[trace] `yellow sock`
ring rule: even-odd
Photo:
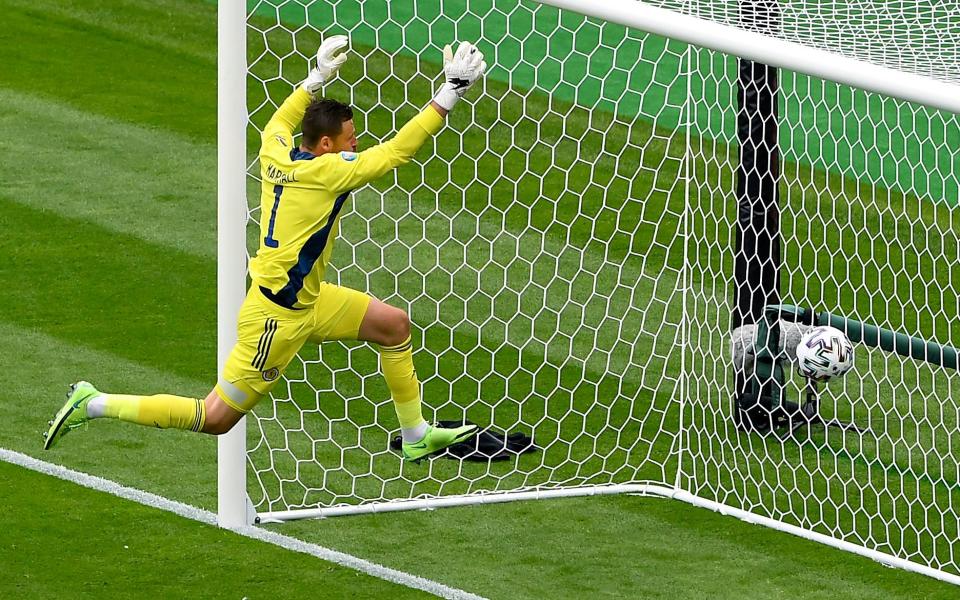
[[[420,385],[415,372],[412,355],[412,343],[409,336],[403,343],[395,346],[384,346],[380,348],[381,367],[392,397],[401,428],[407,430],[416,429],[425,423],[421,410]]]
[[[104,394],[104,416],[115,418],[125,421],[164,429],[171,428],[198,432],[202,429],[205,418],[205,406],[203,400],[164,394],[147,396]]]

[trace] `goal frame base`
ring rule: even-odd
[[[632,496],[653,497],[676,500],[728,516],[735,517],[745,522],[766,527],[871,559],[884,565],[920,574],[955,585],[960,585],[960,575],[956,575],[872,549],[737,508],[704,498],[683,490],[659,484],[635,483],[587,486],[521,491],[496,492],[375,502],[360,505],[338,506],[259,513],[254,521],[257,525],[303,519],[321,519],[340,516],[365,515],[414,510],[428,511],[440,508],[485,505],[516,501],[582,497],[626,494]]]

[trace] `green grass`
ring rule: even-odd
[[[786,445],[727,430],[724,337],[732,202],[710,190],[732,189],[730,148],[629,117],[585,109],[492,79],[473,107],[461,106],[420,162],[355,195],[335,256],[335,277],[411,310],[423,348],[416,360],[427,401],[441,418],[459,415],[532,431],[545,452],[510,464],[460,466],[448,460],[411,468],[383,450],[396,422],[370,347],[324,346],[322,363],[294,364],[288,374],[294,399],[306,412],[302,425],[291,403],[260,406],[263,430],[277,450],[253,454],[251,496],[279,506],[559,483],[671,479],[683,467],[682,483],[706,496],[754,507],[821,530],[870,531],[884,550],[946,557],[956,537],[956,410],[949,402],[952,379],[872,354],[859,356],[858,373],[905,377],[894,390],[883,376],[835,388],[827,411],[858,418],[889,434],[885,445],[817,434],[805,445]],[[40,455],[40,433],[68,382],[86,376],[106,390],[204,395],[215,379],[215,10],[207,3],[3,1],[0,59],[12,67],[0,81],[0,149],[8,156],[57,158],[38,170],[26,159],[0,163],[0,255],[6,308],[0,320],[7,384],[0,444],[209,509],[215,508],[215,443],[211,438],[97,422],[53,452]],[[286,524],[277,529],[493,598],[687,595],[694,597],[950,597],[955,588],[673,502],[624,497],[534,503]],[[955,340],[947,282],[956,280],[956,226],[950,209],[803,167],[787,165],[785,289],[794,300],[873,317],[895,327]],[[358,106],[362,146],[385,136],[429,98],[431,86],[408,55],[391,57],[359,41],[343,78],[358,82],[350,94],[342,82],[330,90]],[[695,434],[677,439],[680,363],[674,345],[683,338],[703,370],[682,384],[693,390],[683,415]],[[42,520],[24,519],[23,532],[51,546],[62,542],[49,526],[76,491],[51,491]],[[924,535],[899,539],[882,525],[907,505],[923,507],[914,519],[941,533],[935,549]],[[823,246],[838,248],[823,267],[838,274],[817,285],[803,270]],[[681,158],[693,150],[696,182],[686,223]],[[17,536],[21,570],[40,580],[47,565]],[[90,492],[82,532],[105,520],[93,511],[120,502]],[[250,85],[249,106],[282,98],[284,85]],[[33,476],[6,467],[4,491],[40,488]],[[271,570],[288,574],[317,569],[288,554]],[[686,299],[677,289],[685,252],[694,266]],[[858,491],[863,481],[890,481],[890,498]],[[153,551],[170,562],[182,555],[182,545],[166,540]],[[224,591],[219,579],[189,581],[205,597]],[[710,324],[698,330],[681,330],[683,311]],[[235,564],[211,552],[205,564],[224,572]],[[101,542],[124,573],[138,568]],[[816,239],[823,213],[833,215],[827,239]],[[300,78],[303,62],[288,58],[284,72]],[[156,594],[176,596],[181,588],[157,583]],[[220,532],[184,523],[208,541]],[[304,30],[297,43],[310,48],[317,34]],[[692,451],[681,464],[674,451],[680,441]],[[811,480],[804,470],[816,467],[830,483]],[[923,311],[900,311],[895,301],[914,307],[921,294]],[[14,596],[46,596],[49,588],[36,587]],[[704,243],[684,245],[683,226]],[[791,487],[766,489],[760,475]],[[431,531],[445,532],[429,544],[418,543]],[[113,537],[137,527],[124,519]],[[395,90],[407,79],[408,103]],[[280,483],[298,469],[301,483]],[[852,230],[884,232],[867,240]],[[394,594],[371,587],[366,598]],[[325,590],[351,590],[338,579]],[[429,189],[407,196],[423,180]]]
[[[736,113],[727,108],[736,101],[734,85],[717,85],[717,81],[735,81],[737,64],[731,57],[707,50],[695,51],[691,69],[701,77],[683,78],[685,44],[527,1],[491,0],[447,1],[442,4],[409,0],[347,0],[304,4],[274,0],[248,0],[247,6],[268,25],[279,17],[292,26],[308,23],[325,34],[348,32],[354,42],[404,56],[426,47],[438,49],[450,39],[476,41],[492,60],[487,79],[527,89],[535,87],[566,103],[595,107],[632,119],[637,117],[672,131],[691,121],[700,134],[732,144],[736,140]],[[951,114],[830,83],[790,71],[781,71],[781,149],[785,159],[954,205],[960,191],[960,157],[955,150],[960,134],[960,123]],[[902,10],[898,0],[876,0],[858,14],[844,4],[794,2],[795,10],[785,9],[783,28],[796,34],[811,29],[812,39],[858,54],[891,59],[888,47],[897,47],[902,56],[921,56],[921,68],[934,68],[931,54],[942,56],[940,75],[948,78],[958,55],[948,44],[932,51],[927,29],[932,27],[945,36],[959,31],[948,23],[951,8],[930,1]],[[317,33],[306,27],[295,34],[272,32],[271,39],[294,38],[301,49],[316,46]],[[730,2],[698,2],[693,5],[705,15],[729,13]],[[284,75],[301,78],[299,58],[284,55]],[[694,113],[684,114],[687,96],[700,99]],[[652,2],[677,8],[677,1]],[[885,12],[905,17],[878,17]]]
[[[642,480],[674,481],[679,443],[687,448],[679,478],[690,490],[807,527],[866,541],[872,547],[949,566],[958,525],[952,506],[960,500],[953,449],[958,443],[956,408],[943,405],[955,382],[925,367],[860,349],[858,377],[831,384],[823,411],[873,426],[880,439],[814,432],[803,446],[739,435],[723,417],[729,411],[731,370],[726,358],[734,200],[735,151],[723,143],[654,125],[650,114],[629,118],[489,81],[468,114],[457,112],[418,170],[409,168],[355,195],[353,212],[344,218],[340,255],[350,257],[334,271],[344,284],[365,288],[409,309],[431,358],[417,355],[426,398],[454,399],[437,407],[440,418],[465,414],[476,421],[532,431],[544,452],[521,457],[513,464],[478,465],[436,462],[427,469],[398,465],[385,449],[390,432],[378,415],[390,408],[373,351],[325,346],[321,359],[294,368],[288,402],[260,412],[260,434],[271,442],[251,455],[259,484],[254,502],[269,509],[433,494]],[[784,298],[940,340],[960,338],[956,319],[945,318],[953,301],[947,282],[960,275],[953,203],[937,203],[785,159],[783,171]],[[417,95],[427,98],[431,87],[419,62],[353,42],[353,50],[365,60],[349,63],[327,94],[353,98],[367,130],[377,139],[391,132],[395,116],[384,108],[401,105],[400,117],[413,115]],[[259,35],[250,35],[252,70],[264,79],[282,67],[263,53]],[[702,53],[697,74],[730,80],[731,61]],[[917,536],[882,526],[908,505],[923,529]],[[676,347],[688,347],[684,420],[689,432],[679,439],[681,354]],[[837,110],[827,102],[802,119],[784,118],[790,126],[837,119]],[[273,32],[266,43],[284,57],[310,33],[297,38]],[[869,170],[884,161],[884,149],[854,172],[870,182]],[[692,104],[695,112],[717,111],[717,98],[708,96]],[[874,112],[869,102],[843,114],[852,121]],[[691,194],[682,180],[684,152],[690,152]],[[282,91],[250,82],[250,98]],[[677,291],[685,260],[689,265],[689,291]],[[886,489],[860,482],[887,479]],[[261,125],[270,113],[265,108],[254,117]],[[685,89],[684,78],[674,74],[673,85]],[[682,330],[684,310],[692,324]]]
[[[298,522],[275,527],[305,539],[332,544],[375,560],[386,561],[492,598],[716,598],[721,599],[754,598],[954,598],[956,588],[900,571],[882,568],[867,560],[849,561],[850,555],[703,510],[661,499],[603,497],[514,503],[470,509],[442,509],[428,515],[409,513],[363,517],[365,531],[393,536],[400,542],[416,543],[422,525],[460,534],[460,540],[445,536],[436,542],[437,553],[455,560],[418,562],[415,556],[398,557],[391,548],[357,534],[354,519],[333,519],[322,523]],[[495,569],[466,569],[458,556],[483,565],[496,565]]]
[[[348,569],[171,514],[14,466],[0,462],[7,517],[18,526],[0,531],[0,557],[6,569],[0,581],[0,596],[7,598],[111,598],[132,597],[177,598],[200,596],[207,598],[301,598],[318,590],[348,591],[353,597],[428,598],[432,595],[365,575]]]
[[[683,188],[678,182],[683,136],[639,123],[631,130],[615,115],[578,109],[548,96],[530,95],[491,80],[471,111],[455,113],[419,169],[407,168],[353,197],[353,212],[344,217],[339,251],[353,258],[351,265],[334,264],[340,282],[364,289],[410,310],[421,342],[437,359],[417,358],[426,398],[443,418],[465,414],[476,421],[532,430],[546,452],[523,458],[514,473],[509,465],[465,465],[439,462],[426,471],[396,464],[394,455],[383,455],[389,432],[381,426],[354,425],[381,421],[374,413],[390,409],[387,393],[376,371],[375,355],[365,348],[323,347],[323,361],[292,369],[292,403],[263,410],[262,431],[278,449],[254,454],[266,507],[433,493],[512,488],[549,483],[600,483],[611,480],[664,479],[669,469],[671,439],[656,436],[662,424],[677,421],[670,401],[679,365],[675,354],[667,362],[678,328],[680,306],[676,286],[682,249],[676,238]],[[362,114],[362,127],[376,139],[388,134],[396,117],[376,101],[390,93],[402,119],[414,114],[416,94],[428,99],[432,85],[407,56],[389,58],[356,42],[352,49],[365,58],[343,67],[344,84],[331,85],[328,94],[351,97]],[[272,51],[285,56],[291,47],[290,37],[277,34],[268,39]],[[587,215],[579,208],[580,194],[597,196],[595,214]],[[253,80],[249,87],[250,104],[259,106],[265,89]],[[360,450],[341,457],[337,447],[312,442],[329,439]],[[261,58],[252,69],[259,74],[275,73],[277,65]],[[646,418],[656,397],[656,411],[673,412],[671,419]],[[250,36],[252,58],[263,54],[258,36]],[[411,103],[393,92],[404,81]],[[335,388],[344,401],[328,399],[321,392]],[[438,193],[406,193],[422,184]],[[270,111],[260,110],[254,120],[263,123]],[[528,163],[550,165],[542,169],[517,167]],[[323,491],[310,486],[309,481],[325,481]],[[630,455],[655,459],[642,465]],[[641,176],[630,162],[642,162]],[[312,409],[301,426],[299,414]],[[512,145],[497,142],[515,136]]]

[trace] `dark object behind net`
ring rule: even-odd
[[[540,450],[533,443],[533,438],[522,432],[509,433],[491,427],[482,430],[475,436],[468,440],[450,446],[447,451],[437,455],[442,457],[484,462],[508,460],[521,454]],[[454,428],[475,423],[467,420],[461,421],[446,420],[437,422],[436,425],[443,428]],[[391,448],[399,451],[402,446],[402,436],[395,436],[390,443]]]

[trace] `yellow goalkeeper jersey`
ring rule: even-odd
[[[339,228],[339,218],[351,191],[408,162],[429,137],[441,129],[444,119],[430,105],[410,121],[389,141],[359,153],[345,152],[314,155],[301,150],[294,144],[293,133],[300,123],[312,97],[304,89],[298,88],[282,104],[264,129],[259,156],[262,182],[259,250],[250,264],[251,281],[270,299],[281,306],[293,309],[311,308],[316,300]]]

